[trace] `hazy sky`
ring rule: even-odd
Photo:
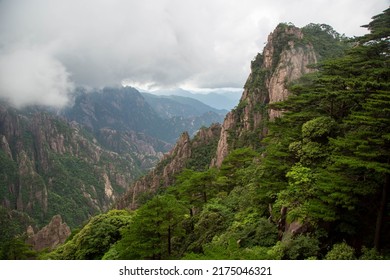
[[[119,85],[123,82],[145,88],[170,88],[174,87],[197,88],[242,87],[249,73],[250,62],[258,52],[262,51],[268,35],[279,22],[290,22],[300,27],[312,22],[329,24],[337,31],[348,36],[364,35],[367,30],[359,26],[369,23],[373,16],[388,8],[390,0],[304,0],[300,1],[284,0],[62,0],[0,0],[0,96],[5,97],[18,106],[29,104],[62,105],[67,102],[67,94],[76,86],[100,87],[108,85]]]

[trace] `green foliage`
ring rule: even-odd
[[[329,117],[323,116],[308,121],[302,125],[302,137],[311,140],[316,140],[317,142],[321,142],[326,141],[327,137],[329,137],[332,133],[333,128],[335,127],[335,123],[333,119]]]
[[[115,255],[120,259],[168,259],[178,254],[178,248],[181,244],[181,240],[185,234],[183,226],[183,222],[189,218],[188,211],[173,195],[165,195],[163,196],[156,196],[137,210],[129,226],[123,229],[121,233],[123,237],[114,247],[110,252],[111,256]]]
[[[223,245],[228,246],[232,239],[241,247],[245,248],[249,248],[257,246],[266,247],[270,247],[276,243],[278,234],[276,226],[264,218],[259,217],[258,213],[253,213],[249,214],[243,213],[238,213],[228,229],[221,235],[217,236],[213,239],[212,245]]]
[[[375,246],[379,246],[379,240],[384,239],[384,227],[388,227],[382,217],[390,215],[384,205],[388,204],[389,198],[382,195],[389,186],[389,146],[387,134],[390,126],[389,101],[389,45],[384,39],[390,34],[381,37],[370,35],[357,38],[357,46],[348,51],[345,56],[323,62],[317,67],[319,71],[304,77],[290,87],[293,94],[288,100],[271,106],[286,112],[282,118],[269,125],[269,135],[264,142],[267,146],[265,151],[266,156],[263,162],[263,175],[260,179],[260,185],[274,189],[277,194],[274,206],[274,214],[276,218],[281,216],[277,213],[283,206],[287,208],[287,220],[291,222],[296,220],[309,222],[316,228],[332,229],[331,234],[335,240],[352,239],[372,245],[367,239],[375,234]],[[329,36],[339,37],[326,26],[310,26],[314,30],[323,27]],[[386,11],[379,18],[389,18],[389,11]],[[331,242],[331,240],[322,240],[322,242]],[[387,20],[381,19],[382,23]]]
[[[244,178],[244,172],[239,172],[244,170],[250,166],[254,161],[255,157],[259,154],[252,149],[247,147],[245,148],[241,148],[230,152],[223,162],[220,169],[220,176],[223,176],[225,179],[225,185],[224,189],[229,192],[237,185],[243,185],[242,182]]]
[[[279,210],[283,206],[288,208],[287,221],[291,222],[296,220],[300,222],[305,222],[310,220],[311,211],[311,201],[315,195],[315,177],[310,169],[310,168],[305,167],[298,163],[298,164],[292,167],[290,171],[286,175],[286,177],[289,178],[289,183],[288,188],[278,193],[278,198],[275,204]]]
[[[188,247],[188,251],[202,252],[202,245],[211,242],[214,237],[222,232],[227,229],[233,217],[233,214],[228,207],[223,204],[219,198],[212,200],[204,206],[202,211],[194,218],[195,222],[191,236],[191,243]]]
[[[331,250],[326,254],[325,259],[328,260],[352,260],[356,259],[355,254],[355,249],[344,242],[342,243],[334,244]]]
[[[36,252],[31,249],[31,246],[25,243],[25,231],[27,226],[36,223],[29,216],[24,213],[18,212],[14,210],[11,211],[1,206],[0,207],[0,259],[34,259],[36,256]]]
[[[99,214],[101,206],[105,204],[105,183],[102,177],[104,170],[104,162],[101,162],[97,165],[92,165],[86,159],[67,154],[61,155],[50,153],[50,167],[45,177],[48,188],[48,212],[46,216],[48,220],[54,215],[60,212],[64,219],[71,228],[78,227],[92,215]],[[116,163],[118,167],[120,163]],[[105,160],[102,157],[101,161]],[[115,188],[115,183],[112,187]]]
[[[318,71],[304,77],[290,86],[292,96],[284,102],[269,105],[272,109],[284,110],[283,116],[268,124],[269,133],[262,143],[265,147],[261,155],[252,149],[248,143],[240,143],[241,147],[230,152],[219,169],[208,169],[200,157],[193,157],[193,162],[177,176],[175,183],[160,194],[155,196],[134,212],[128,222],[114,228],[108,223],[103,226],[108,232],[115,231],[115,238],[101,240],[95,236],[92,241],[76,242],[83,232],[93,235],[86,229],[75,235],[58,253],[109,259],[319,259],[356,259],[361,250],[360,259],[382,259],[379,249],[389,250],[387,234],[390,227],[387,221],[389,198],[386,194],[390,185],[390,137],[389,58],[388,27],[382,26],[389,21],[389,9],[368,25],[371,34],[356,39],[355,46],[340,57],[348,43],[328,25],[309,25],[304,30],[304,39],[299,39],[284,35],[277,39],[274,47],[278,55],[290,39],[304,48],[310,40],[323,59],[335,56],[332,60],[323,61],[316,67]],[[252,75],[245,87],[260,87],[267,74],[261,68],[263,57],[259,54],[252,63]],[[247,104],[243,102],[234,110],[239,116]],[[199,148],[199,153],[204,156],[215,147]],[[278,33],[292,27],[286,23],[278,27]],[[363,248],[352,248],[344,240],[351,244],[363,244]],[[292,225],[300,225],[299,231],[294,231]],[[98,239],[104,248],[94,245]],[[90,248],[96,246],[97,254]],[[232,130],[231,137],[237,137]]]
[[[126,210],[112,210],[107,213],[98,215],[92,218],[85,226],[63,245],[52,252],[42,257],[48,259],[76,259],[80,260],[87,259],[101,259],[104,255],[116,241],[120,239],[120,229],[130,224],[131,216]]]
[[[371,249],[364,246],[363,247],[361,251],[362,254],[361,255],[359,258],[361,260],[382,260],[384,259],[382,255],[380,255],[380,254],[375,248],[371,248]]]
[[[217,148],[218,143],[218,139],[216,136],[215,138],[208,142],[200,145],[194,146],[192,148],[192,152],[190,158],[186,164],[186,167],[197,171],[203,171],[207,170],[209,166],[213,156],[214,156]],[[195,139],[194,138],[193,142],[197,140]]]
[[[8,188],[15,182],[18,177],[17,170],[17,166],[15,162],[11,159],[9,157],[4,151],[0,150],[0,201],[8,200],[9,201],[14,204],[16,200],[16,198],[12,193],[8,191]]]
[[[270,256],[268,254],[268,248],[264,247],[260,247],[240,248],[239,244],[232,239],[228,244],[218,244],[212,243],[204,245],[204,253],[200,254],[192,253],[185,255],[183,259],[190,260],[263,260],[270,259]]]
[[[247,80],[245,85],[244,88],[250,90],[256,89],[256,88],[265,90],[266,89],[265,84],[265,82],[267,78],[270,74],[269,70],[265,70],[262,66],[263,62],[264,59],[262,54],[258,53],[255,58],[251,63],[251,74],[252,72],[251,78]],[[238,106],[234,110],[239,111],[243,109],[242,105],[246,105],[244,103],[240,102]]]
[[[183,170],[177,177],[175,185],[171,187],[169,191],[176,194],[180,199],[185,201],[192,207],[199,207],[205,203],[216,194],[219,190],[219,186],[217,178],[217,170],[214,168],[209,169],[209,170],[202,172],[195,171],[188,169]]]
[[[324,24],[316,24],[312,23],[302,28],[302,31],[304,35],[304,41],[312,44],[316,52],[319,56],[319,60],[334,58],[342,56],[348,47],[348,41],[345,37],[334,30],[331,26]]]
[[[272,259],[282,260],[283,259],[289,259],[293,260],[304,259],[310,259],[317,258],[320,249],[319,244],[319,240],[315,237],[308,235],[302,235],[304,234],[293,237],[288,235],[284,240],[277,242],[275,246],[271,248],[268,252]]]
[[[37,254],[34,250],[31,249],[31,245],[28,245],[23,237],[14,237],[10,239],[0,247],[0,259],[5,260],[31,260],[36,258]]]

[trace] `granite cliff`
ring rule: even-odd
[[[130,87],[108,88],[89,90],[78,88],[73,94],[74,101],[72,105],[55,112],[53,108],[31,107],[16,109],[1,100],[0,110],[0,206],[9,210],[27,214],[35,220],[34,227],[41,227],[49,223],[54,215],[60,214],[69,226],[73,228],[80,225],[91,216],[109,209],[117,197],[127,190],[133,181],[154,167],[164,154],[172,148],[182,129],[198,130],[204,120],[209,126],[213,117],[192,116],[200,119],[197,123],[180,115],[167,119],[162,118],[136,89]],[[183,115],[192,108],[188,106],[181,109]],[[159,99],[153,104],[158,107]],[[203,112],[210,109],[205,105]],[[193,102],[188,98],[186,102]],[[166,173],[172,172],[167,169]]]
[[[250,146],[255,149],[260,147],[260,142],[267,132],[267,122],[281,116],[282,112],[270,109],[267,105],[287,99],[289,95],[287,84],[299,78],[303,75],[315,71],[309,66],[317,62],[317,55],[312,44],[304,36],[302,29],[286,24],[280,24],[268,37],[268,41],[262,53],[258,54],[251,64],[251,72],[246,82],[242,96],[238,105],[226,115],[222,126],[212,126],[207,129],[201,129],[192,141],[187,133],[183,133],[176,145],[148,175],[135,182],[125,196],[120,199],[117,204],[119,208],[136,208],[142,197],[147,198],[160,188],[169,186],[174,180],[174,176],[186,168],[191,157],[199,157],[198,151],[194,151],[194,146],[199,150],[207,150],[208,154],[202,156],[207,162],[208,166],[220,167],[224,159],[230,151],[241,147]],[[209,145],[214,147],[209,149],[203,149],[202,147]],[[195,139],[202,139],[201,141]]]
[[[66,239],[70,236],[71,232],[70,228],[68,227],[66,223],[63,223],[61,215],[55,215],[47,226],[44,227],[40,230],[35,233],[33,227],[29,226],[27,230],[27,237],[28,235],[27,243],[32,245],[34,250],[39,251],[45,249],[53,250],[59,245],[64,243]]]
[[[165,154],[163,158],[156,167],[146,175],[135,182],[131,186],[124,196],[117,200],[117,206],[119,209],[126,208],[134,209],[157,192],[161,188],[166,188],[175,181],[175,176],[186,168],[200,169],[207,168],[213,154],[215,153],[217,142],[220,136],[221,128],[220,124],[214,124],[208,128],[202,127],[192,140],[187,132],[182,133],[182,134],[174,147],[169,153]],[[198,163],[203,162],[204,166]],[[196,161],[196,165],[192,164]]]
[[[0,204],[7,209],[23,212],[34,218],[38,226],[42,226],[48,223],[54,215],[60,213],[70,226],[76,226],[94,214],[108,209],[116,197],[128,187],[128,183],[141,174],[139,163],[134,156],[126,153],[120,154],[102,147],[94,137],[83,129],[80,125],[74,122],[69,123],[65,120],[48,112],[36,111],[21,111],[0,105],[0,137],[1,189]]]
[[[230,150],[244,146],[251,146],[258,149],[261,139],[267,134],[267,129],[266,122],[275,118],[281,116],[282,112],[267,108],[268,105],[276,102],[285,100],[289,95],[287,84],[314,70],[308,66],[317,63],[317,57],[312,44],[308,41],[304,41],[304,35],[301,29],[294,26],[284,24],[280,24],[268,37],[268,41],[262,53],[257,55],[251,64],[251,72],[246,82],[242,96],[239,103],[234,110],[228,113],[223,123],[215,159],[212,164],[220,167],[224,159]]]

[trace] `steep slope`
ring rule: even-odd
[[[192,140],[187,132],[182,133],[174,148],[168,153],[164,157],[159,163],[156,168],[143,177],[136,181],[125,194],[121,198],[117,200],[117,206],[119,209],[128,208],[134,209],[156,193],[161,188],[165,188],[174,182],[175,176],[181,172],[185,168],[207,168],[216,149],[217,142],[220,136],[221,128],[220,124],[215,124],[207,128],[201,128],[194,138]],[[198,163],[203,162],[204,166]],[[196,165],[192,164],[196,161]]]
[[[34,112],[20,111],[0,105],[0,191],[0,204],[7,209],[26,213],[34,219],[37,225],[42,226],[48,223],[54,215],[61,214],[67,224],[73,227],[80,224],[90,216],[105,210],[111,205],[115,198],[128,187],[128,183],[141,175],[142,171],[138,160],[134,155],[117,153],[103,148],[94,137],[84,130],[76,122],[68,123],[64,120],[47,112]]]
[[[207,127],[214,123],[222,123],[227,112],[226,110],[219,110],[209,106],[195,99],[188,97],[169,95],[171,96],[159,96],[147,93],[141,93],[145,99],[158,114],[161,118],[168,120],[176,135],[180,135],[183,131],[187,131],[191,137],[194,136],[201,127],[206,126]]]
[[[304,35],[301,29],[281,23],[268,37],[268,41],[262,53],[257,55],[251,65],[251,72],[246,82],[242,96],[239,103],[236,108],[227,115],[222,126],[222,130],[214,163],[217,166],[221,166],[223,160],[230,150],[245,146],[251,146],[257,149],[260,145],[260,141],[267,132],[266,122],[280,116],[281,112],[270,109],[266,105],[285,100],[289,96],[289,92],[286,86],[289,82],[296,80],[304,74],[315,71],[308,66],[317,63],[317,57],[312,44],[308,41],[304,41]]]
[[[174,142],[177,137],[174,132],[173,128],[167,121],[162,119],[153,109],[136,89],[129,87],[107,88],[100,90],[95,90],[89,92],[80,87],[75,93],[75,100],[73,106],[64,110],[63,115],[71,121],[75,121],[81,124],[94,133],[102,129],[109,128],[118,131],[131,131],[139,133],[143,133],[148,136],[168,142]]]
[[[194,135],[200,127],[222,122],[225,114],[225,110],[217,110],[194,99],[177,96],[157,96],[146,93],[141,93],[130,87],[121,87],[119,88],[105,88],[101,90],[97,89],[90,91],[79,87],[74,94],[74,104],[60,113],[70,121],[75,121],[81,124],[88,130],[107,148],[112,149],[117,152],[123,152],[123,144],[119,151],[117,140],[112,143],[112,139],[122,139],[126,143],[136,142],[135,148],[125,144],[132,152],[141,146],[141,150],[149,146],[158,153],[168,152],[183,131],[188,131],[189,135]],[[145,162],[146,166],[154,166],[157,156],[149,162]],[[109,137],[111,131],[115,136]]]
[[[309,25],[302,29],[286,24],[279,24],[276,28],[268,37],[268,41],[262,53],[258,54],[251,64],[251,72],[246,82],[242,96],[238,105],[230,112],[226,116],[222,126],[212,139],[215,141],[215,136],[219,135],[217,147],[210,149],[205,148],[209,153],[206,158],[211,160],[207,163],[211,166],[220,167],[223,161],[230,151],[243,147],[250,147],[256,150],[261,148],[261,140],[267,133],[267,122],[281,116],[282,112],[268,108],[270,104],[284,100],[290,95],[286,85],[306,74],[315,71],[310,66],[318,62],[319,58],[323,59],[332,52],[320,52],[330,40],[335,44],[340,39],[332,37],[325,25]],[[197,155],[191,149],[187,150],[190,139],[189,135],[183,134],[167,158],[163,159],[154,170],[145,177],[135,183],[131,189],[119,203],[120,207],[130,206],[131,209],[138,205],[136,197],[140,197],[144,193],[153,194],[161,186],[165,187],[172,183],[172,178],[183,170],[190,154],[195,157]],[[175,168],[171,168],[174,154]],[[204,145],[209,145],[208,140],[207,140]],[[335,49],[339,52],[341,47]],[[311,41],[315,42],[314,46]]]
[[[179,135],[184,131],[187,131],[190,137],[194,137],[198,132],[200,128],[204,127],[208,127],[216,123],[222,123],[225,116],[223,116],[214,112],[207,112],[199,116],[189,117],[176,116],[170,119],[170,123],[174,126],[176,134]]]
[[[174,141],[184,129],[190,128],[192,134],[202,126],[212,123],[216,113],[211,112],[199,117],[187,118],[178,116],[167,120],[161,118],[145,100],[137,90],[130,88],[107,88],[90,92],[80,88],[75,94],[74,105],[61,112],[52,113],[50,108],[29,107],[18,111],[4,104],[0,105],[0,205],[11,211],[25,213],[35,220],[30,223],[35,226],[34,230],[47,224],[54,215],[60,214],[68,225],[73,228],[79,225],[92,215],[109,209],[116,197],[123,193],[134,180],[153,167],[172,146],[168,141]]]
[[[339,35],[325,25],[309,25],[305,31],[282,23],[269,37],[275,44],[254,60],[241,102],[227,117],[232,123],[226,139],[227,154],[219,168],[210,168],[209,164],[221,135],[221,127],[203,128],[193,140],[184,132],[175,147],[154,170],[133,185],[125,195],[118,200],[118,208],[138,209],[132,212],[114,210],[93,220],[68,243],[46,258],[71,259],[85,258],[122,259],[276,259],[329,259],[389,259],[388,219],[389,159],[388,139],[384,136],[389,130],[389,102],[388,55],[389,45],[386,40],[389,29],[383,28],[390,14],[388,9],[385,16],[376,16],[369,26],[372,34],[355,39],[358,44],[343,55],[315,66],[316,71],[287,87],[290,78],[292,82],[303,73],[315,71],[308,66],[309,59],[320,60],[331,54],[329,42],[336,42],[336,53],[342,49],[337,44],[340,40]],[[258,145],[264,136],[264,146]],[[95,246],[103,241],[105,246]]]

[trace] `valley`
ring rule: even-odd
[[[17,109],[4,99],[0,104],[0,252],[3,259],[91,260],[389,260],[390,198],[390,137],[389,28],[390,8],[371,18],[365,35],[349,38],[335,31],[330,25],[312,23],[300,28],[291,23],[281,23],[269,34],[262,50],[254,55],[241,97],[233,108],[226,110],[229,105],[223,104],[218,109],[203,103],[181,89],[160,91],[155,95],[130,87],[74,88],[69,105],[60,109],[48,106],[29,106]]]

